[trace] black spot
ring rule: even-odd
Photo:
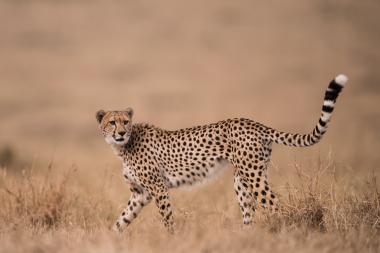
[[[334,109],[334,107],[326,105],[323,105],[322,110],[323,111],[328,113],[332,113]]]
[[[319,124],[323,127],[325,127],[326,126],[326,122],[325,122],[320,118],[319,120]]]

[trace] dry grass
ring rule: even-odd
[[[174,200],[177,228],[175,235],[167,234],[160,223],[159,218],[153,206],[144,211],[121,237],[117,236],[109,228],[117,215],[117,203],[108,195],[105,189],[95,193],[76,183],[76,167],[71,168],[59,176],[55,176],[54,169],[50,166],[45,176],[38,176],[33,169],[24,170],[22,176],[7,175],[6,170],[2,170],[0,198],[2,205],[0,212],[0,252],[47,252],[51,251],[64,252],[117,252],[127,250],[131,252],[165,252],[169,251],[190,252],[251,252],[255,250],[266,252],[280,251],[285,252],[314,252],[318,251],[351,252],[361,251],[378,252],[380,248],[380,196],[375,174],[363,179],[363,183],[355,186],[341,183],[341,179],[334,177],[334,164],[329,158],[308,170],[296,163],[298,181],[292,184],[287,183],[281,197],[281,208],[277,214],[268,214],[259,209],[254,227],[247,228],[242,226],[235,199],[227,198],[226,206],[234,204],[234,208],[215,207],[212,203],[202,207],[201,200],[196,200],[193,207],[184,191],[179,193],[183,199],[179,201]],[[216,199],[209,199],[209,203],[226,201],[222,195],[217,195]],[[14,240],[22,240],[22,244],[16,245]],[[110,183],[104,182],[104,187],[112,187]],[[216,185],[216,189],[223,192],[220,186]]]
[[[280,223],[286,226],[305,226],[310,229],[322,232],[334,232],[343,234],[354,230],[367,229],[377,231],[380,229],[380,195],[376,178],[374,172],[370,173],[366,179],[355,190],[343,183],[334,174],[334,164],[330,158],[325,162],[320,162],[307,173],[299,164],[295,164],[299,185],[295,187],[287,183],[286,201],[282,203],[282,207],[278,219],[279,224],[274,223],[274,229],[277,230]]]
[[[63,228],[68,229],[76,228],[90,231],[110,221],[109,219],[112,215],[111,210],[112,205],[107,200],[101,193],[88,196],[88,193],[82,192],[80,187],[76,186],[72,181],[75,176],[76,170],[75,166],[55,178],[52,173],[52,166],[49,165],[47,173],[43,176],[36,176],[33,169],[22,170],[22,175],[7,175],[6,170],[2,170],[1,193],[0,199],[3,206],[0,211],[1,221],[1,232],[8,232],[13,230],[44,231],[55,230]]]

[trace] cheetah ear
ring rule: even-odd
[[[127,108],[125,111],[130,118],[132,118],[134,113],[134,112],[132,108]]]
[[[100,124],[103,118],[106,113],[104,110],[100,110],[96,112],[96,118],[99,124]]]

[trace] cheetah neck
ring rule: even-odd
[[[122,158],[123,153],[124,155],[124,149],[125,151],[124,145],[122,145],[110,144],[111,148],[116,156],[118,156],[121,160]]]

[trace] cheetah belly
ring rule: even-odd
[[[205,167],[203,167],[198,170],[197,171],[196,167],[180,168],[168,171],[165,171],[165,176],[168,181],[169,187],[174,188],[185,185],[190,186],[198,185],[202,183],[206,182],[212,178],[214,178],[220,174],[228,168],[230,164],[228,160],[224,159],[215,159],[214,163],[210,163]]]

